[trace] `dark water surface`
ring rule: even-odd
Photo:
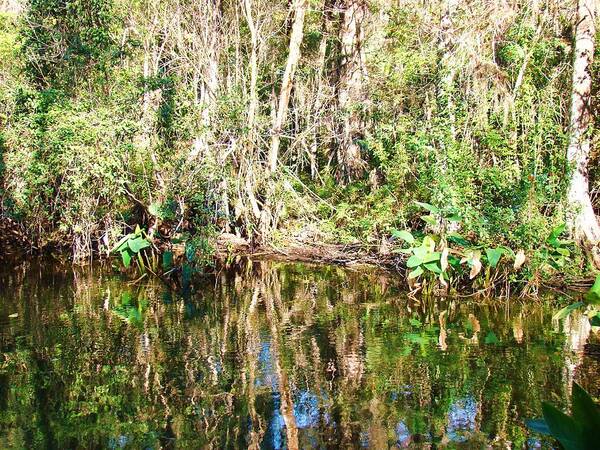
[[[188,295],[178,294],[151,280],[134,285],[107,270],[82,271],[62,270],[50,262],[3,268],[7,273],[0,276],[0,448],[527,448],[548,448],[547,443],[527,431],[522,419],[539,416],[543,399],[566,407],[570,383],[576,379],[595,395],[600,394],[598,360],[582,351],[590,335],[585,321],[575,317],[559,324],[551,321],[553,310],[537,301],[499,300],[482,305],[467,299],[418,301],[407,297],[392,278],[368,271],[350,272],[339,268],[257,262],[207,280]]]

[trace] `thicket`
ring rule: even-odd
[[[23,222],[36,243],[69,243],[77,260],[109,249],[138,223],[151,235],[179,240],[229,231],[263,244],[296,239],[363,244],[378,248],[393,243],[393,231],[409,229],[417,236],[455,232],[478,245],[504,246],[533,255],[564,220],[570,167],[566,161],[572,69],[575,1],[530,2],[378,0],[283,1],[87,0],[29,0],[20,13],[3,13],[0,20],[0,173],[1,214]],[[290,31],[300,8],[305,6],[302,40],[286,118],[280,131],[273,125],[289,55]],[[273,133],[282,135],[276,172],[266,166]],[[579,249],[573,248],[561,270],[579,271],[585,265]],[[418,202],[426,202],[440,212],[436,221],[425,221]],[[593,198],[598,200],[600,177],[595,161],[590,167]]]

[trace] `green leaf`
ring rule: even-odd
[[[133,253],[137,253],[143,249],[149,247],[151,245],[149,241],[140,236],[137,237],[128,241],[128,246]]]
[[[557,252],[561,255],[565,257],[569,257],[570,255],[570,250],[564,247],[558,247],[554,249]]]
[[[504,249],[502,248],[486,248],[485,250],[488,261],[489,266],[493,268],[496,268],[501,258],[504,253]]]
[[[421,261],[426,257],[428,253],[428,249],[422,246],[418,247],[413,248],[413,250],[414,256],[418,257]]]
[[[454,222],[462,222],[463,219],[462,218],[459,214],[454,213],[445,218],[449,221]]]
[[[581,425],[586,433],[600,432],[600,412],[599,408],[591,397],[581,386],[574,382],[572,392],[572,417],[577,424]]]
[[[415,240],[414,236],[407,230],[393,230],[392,233],[392,237],[403,240],[409,244],[414,244]]]
[[[596,278],[594,283],[586,295],[585,298],[590,304],[600,304],[600,276],[599,274]]]
[[[553,247],[558,247],[560,244],[559,240],[558,242],[558,237],[565,231],[566,227],[564,223],[554,228],[547,239],[547,243]]]
[[[413,268],[421,265],[423,260],[416,255],[412,255],[407,261],[407,267],[409,268]]]
[[[132,238],[136,236],[132,234],[128,234],[124,236],[114,245],[115,246],[111,249],[111,253],[113,252],[120,251],[127,246],[127,241]]]
[[[422,260],[423,263],[435,262],[440,261],[441,256],[441,252],[433,252],[426,254],[426,255]]]
[[[469,241],[468,241],[462,236],[457,233],[449,233],[447,237],[448,242],[450,242],[461,246],[466,247],[471,245]]]
[[[437,224],[438,222],[435,216],[433,215],[427,215],[425,216],[421,216],[421,220],[432,226],[438,225]]]
[[[418,277],[424,273],[424,271],[422,267],[420,266],[414,270],[409,273],[408,278],[409,279],[417,278]]]
[[[586,450],[584,443],[582,429],[575,421],[574,419],[568,416],[549,403],[543,402],[542,407],[544,418],[553,437],[555,437],[566,450]]]
[[[436,207],[430,204],[422,202],[416,201],[415,200],[415,204],[428,211],[433,214],[439,214],[440,210]]]
[[[583,306],[583,302],[577,302],[575,303],[567,306],[563,308],[553,315],[553,320],[561,320],[565,318],[573,311]]]
[[[426,249],[428,253],[429,252],[433,252],[435,248],[436,243],[433,237],[428,235],[423,240],[422,246],[421,247]]]
[[[437,274],[441,274],[442,272],[441,268],[437,262],[431,262],[423,264],[425,265],[423,266],[430,271]]]
[[[124,249],[120,252],[121,254],[122,260],[125,267],[127,268],[130,266],[131,260],[131,255],[129,250],[128,249]]]
[[[550,430],[546,422],[543,418],[539,419],[534,419],[526,420],[525,422],[528,427],[532,430],[543,435],[550,436],[551,434]]]
[[[500,342],[499,340],[493,331],[490,330],[486,336],[484,340],[484,343],[487,344],[499,344]]]
[[[591,326],[596,327],[600,327],[600,313],[598,313],[590,318],[590,322]]]

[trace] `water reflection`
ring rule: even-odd
[[[463,300],[409,300],[390,278],[371,272],[349,272],[336,268],[254,262],[205,280],[184,297],[168,291],[156,282],[133,286],[104,271],[76,272],[35,265],[23,266],[0,278],[0,447],[5,448],[385,448],[480,448],[489,445],[511,448],[537,448],[545,443],[525,429],[521,419],[538,415],[542,399],[565,403],[573,378],[598,395],[597,361],[582,353],[591,333],[577,316],[562,324],[551,323],[552,312],[538,304],[494,302],[483,306]]]

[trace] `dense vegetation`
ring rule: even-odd
[[[597,251],[598,224],[579,220],[592,207],[576,195],[577,185],[596,209],[600,184],[596,152],[588,149],[598,140],[588,106],[596,107],[597,66],[582,66],[593,82],[591,103],[584,83],[577,87],[578,52],[574,52],[575,35],[588,33],[593,50],[594,13],[581,14],[593,1],[532,1],[301,0],[197,0],[30,0],[26,2],[3,2],[0,26],[0,215],[22,223],[35,245],[69,245],[76,260],[109,249],[138,224],[151,236],[173,240],[205,239],[222,232],[234,233],[258,244],[282,245],[291,240],[355,243],[382,250],[411,233],[410,244],[426,248],[431,234],[439,268],[445,271],[444,250],[452,234],[462,249],[455,265],[468,264],[467,273],[481,270],[480,259],[493,268],[502,257],[516,268],[525,253],[532,272],[557,270],[581,274]],[[580,247],[558,239],[564,229]],[[581,108],[573,99],[582,92]]]

